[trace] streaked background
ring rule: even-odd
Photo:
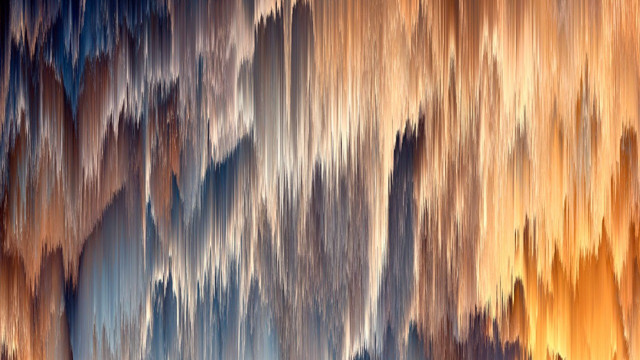
[[[0,7],[0,352],[8,358],[501,358],[640,358],[640,182],[637,133],[640,126],[640,4],[634,0],[451,0],[243,0],[181,1],[5,0]]]

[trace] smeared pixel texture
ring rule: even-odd
[[[637,137],[640,121],[640,6],[637,1],[425,0],[247,0],[179,1],[10,0],[0,3],[0,345],[3,358],[402,358],[640,358],[640,181]]]

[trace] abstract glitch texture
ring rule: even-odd
[[[149,359],[355,359],[556,358],[583,359],[640,358],[640,3],[636,0],[163,0],[3,0],[0,5],[0,351],[2,358]]]

